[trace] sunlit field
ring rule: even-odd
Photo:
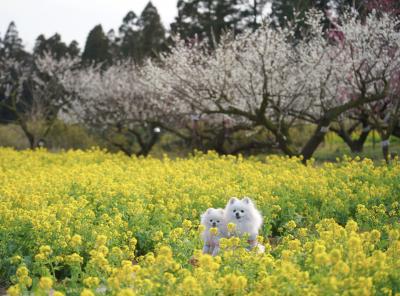
[[[396,161],[389,165],[374,164],[369,160],[362,161],[346,159],[339,162],[314,165],[311,161],[306,167],[297,158],[271,157],[259,160],[236,157],[220,157],[213,153],[182,159],[129,158],[121,154],[109,154],[100,150],[51,153],[42,150],[18,152],[2,148],[0,152],[0,265],[1,285],[7,289],[9,295],[27,294],[29,290],[36,295],[140,295],[266,295],[358,295],[393,295],[400,292],[400,164]],[[246,242],[235,237],[221,240],[221,252],[215,257],[200,254],[203,244],[200,237],[200,214],[210,207],[224,207],[231,196],[250,196],[262,214],[264,222],[258,241],[266,246],[265,255],[244,249]]]
[[[400,296],[400,0],[140,0],[58,1],[0,0],[0,296],[165,296],[241,296],[288,295]]]

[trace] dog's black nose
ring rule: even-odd
[[[216,227],[216,223],[214,222],[212,223],[213,227]]]
[[[239,219],[240,217],[239,213],[236,213],[236,218]]]

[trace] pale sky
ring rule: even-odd
[[[14,21],[27,51],[33,48],[36,39],[40,34],[44,34],[47,38],[57,33],[61,35],[63,41],[69,44],[72,40],[77,40],[82,51],[83,50],[88,33],[96,24],[101,24],[106,33],[111,29],[118,30],[124,16],[131,10],[139,15],[150,0],[0,0],[0,36],[3,37],[10,22]],[[152,2],[157,8],[165,27],[169,30],[169,25],[174,19],[177,13],[177,0],[152,0]]]

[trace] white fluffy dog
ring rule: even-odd
[[[207,253],[213,256],[217,255],[219,251],[219,241],[221,237],[227,237],[227,230],[226,225],[224,218],[224,209],[219,209],[209,208],[206,212],[201,215],[201,224],[205,226],[205,231],[201,234],[204,242],[203,253]],[[217,228],[219,232],[215,235],[210,232],[210,228]]]
[[[264,251],[263,250],[263,246],[257,243],[257,238],[258,234],[263,222],[262,217],[260,213],[256,208],[254,204],[250,198],[246,197],[241,200],[237,199],[236,197],[232,197],[228,202],[225,208],[225,220],[226,224],[233,223],[237,226],[236,227],[234,235],[241,237],[246,234],[249,236],[248,241],[251,249],[257,246],[260,252]]]

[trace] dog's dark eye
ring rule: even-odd
[[[210,219],[210,223],[211,222],[214,220]]]
[[[237,210],[233,210],[234,214],[236,211]]]
[[[217,224],[218,223],[221,221],[217,220]]]
[[[241,210],[242,213],[244,213],[244,210]]]

